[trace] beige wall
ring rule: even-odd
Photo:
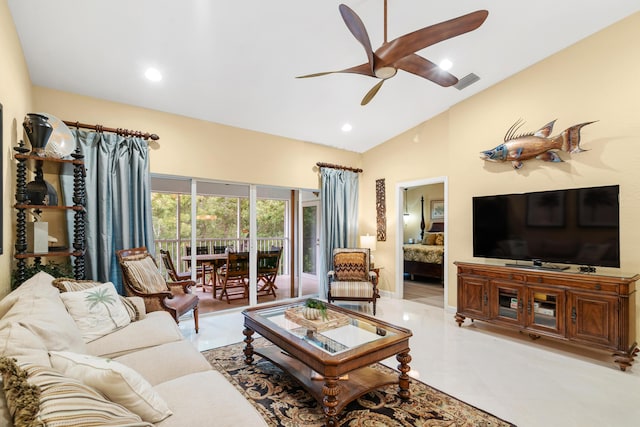
[[[32,106],[31,83],[21,47],[8,7],[6,0],[0,0],[0,51],[2,55],[0,62],[0,102],[3,106],[2,159],[2,189],[3,193],[2,222],[2,241],[3,253],[0,257],[0,298],[10,290],[10,272],[13,260],[12,256],[15,237],[15,222],[13,209],[15,188],[15,166],[11,159],[13,155],[12,147],[16,145],[18,140],[23,138],[22,122],[25,114],[30,111]]]
[[[213,179],[228,181],[310,189],[318,188],[318,176],[316,162],[327,162],[359,167],[361,156],[357,153],[246,130],[147,109],[140,108],[34,86],[35,109],[45,111],[65,120],[139,130],[159,134],[160,140],[151,144],[151,171],[155,173]]]
[[[640,229],[637,225],[640,203],[640,86],[634,77],[640,75],[640,57],[634,44],[640,37],[640,14],[639,12],[453,107],[447,112],[365,153],[363,157],[363,167],[367,172],[362,183],[362,223],[375,220],[374,178],[387,178],[387,243],[377,245],[376,260],[386,266],[384,274],[391,278],[396,277],[393,262],[396,238],[396,208],[388,205],[396,199],[395,190],[397,183],[427,178],[444,176],[448,177],[448,271],[449,275],[448,304],[455,307],[456,285],[454,260],[472,260],[471,196],[614,184],[620,184],[621,219],[621,271],[640,274],[640,258],[638,248]],[[500,144],[506,131],[519,117],[527,121],[522,131],[534,131],[551,120],[558,119],[553,135],[571,126],[585,121],[600,120],[582,130],[582,146],[590,151],[572,155],[561,153],[565,163],[548,163],[530,160],[517,172],[508,164],[486,163],[477,157],[479,152]]]

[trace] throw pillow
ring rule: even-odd
[[[435,245],[437,234],[435,233],[426,233],[426,234],[423,240],[422,244],[427,245]]]
[[[13,412],[15,426],[60,426],[71,427],[106,426],[153,427],[150,423],[142,421],[138,415],[132,413],[119,404],[106,400],[99,392],[75,379],[66,377],[50,368],[27,363],[10,367],[11,376],[16,379],[11,384],[16,388],[22,389],[21,396],[26,396],[19,406],[17,401],[13,399],[7,404],[12,408],[20,408],[20,416],[27,418],[35,406],[33,393],[28,390],[30,384],[40,391],[37,407],[37,412],[31,424],[23,423],[16,420],[17,413]]]
[[[43,296],[53,296],[50,284],[54,279],[54,277],[45,272],[41,271],[24,282],[17,288],[0,300],[0,318],[4,317],[5,315],[17,301],[20,297],[25,295],[28,296],[36,295]]]
[[[436,238],[435,241],[435,245],[439,245],[440,246],[444,245],[444,236],[442,233],[438,233]]]
[[[146,255],[138,260],[136,256],[134,259],[128,258],[123,260],[121,264],[123,268],[123,271],[130,286],[142,293],[156,293],[170,291],[164,278],[160,273],[154,260],[150,255]]]
[[[27,374],[19,368],[15,359],[4,357],[0,357],[0,370],[5,399],[10,412],[13,416],[13,424],[17,426],[33,426],[39,409],[40,389],[36,386],[28,383],[27,378]]]
[[[81,381],[86,385],[94,388],[106,396],[110,401],[120,404],[146,421],[156,423],[173,414],[166,403],[145,379],[134,370],[122,364],[112,360],[88,355],[69,352],[50,352],[51,365],[64,374]]]
[[[60,293],[60,296],[69,313],[77,325],[81,332],[85,342],[90,342],[107,334],[123,327],[130,323],[130,317],[120,300],[114,286],[111,281],[82,291]]]
[[[368,280],[368,271],[366,271],[366,254],[362,252],[341,252],[334,255],[334,269],[337,281],[353,281]]]
[[[53,280],[52,285],[57,288],[61,292],[73,292],[85,290],[103,284],[99,282],[88,280],[78,280],[71,278],[61,278]],[[134,303],[122,295],[119,295],[120,300],[124,306],[130,318],[130,322],[134,322],[140,320],[140,312]]]
[[[0,355],[15,358],[22,362],[30,362],[47,366],[49,365],[49,361],[48,350],[43,341],[39,336],[17,322],[11,322],[0,328]]]

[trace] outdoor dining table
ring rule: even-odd
[[[212,282],[214,295],[216,290],[217,268],[225,263],[228,257],[226,253],[220,253],[218,254],[209,254],[187,255],[181,257],[181,260],[189,265],[194,258],[196,262],[196,266],[209,265],[212,267],[212,276],[211,278]],[[202,274],[202,280],[203,290],[206,283],[205,274]]]

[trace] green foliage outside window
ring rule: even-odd
[[[249,206],[248,199],[244,198],[213,196],[197,196],[196,223],[196,238],[228,238],[247,237],[249,233]],[[159,240],[168,240],[178,238],[178,223],[180,226],[180,239],[189,239],[191,235],[191,198],[189,194],[174,194],[153,192],[152,197],[152,206],[153,226],[155,238]],[[257,201],[256,207],[257,217],[257,237],[264,238],[285,237],[285,219],[287,203],[282,200],[262,199]],[[238,216],[241,221],[238,225]],[[180,207],[178,219],[178,206]]]

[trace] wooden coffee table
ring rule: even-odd
[[[399,395],[404,401],[410,398],[409,384],[410,356],[409,339],[412,335],[412,331],[327,303],[329,318],[328,322],[308,321],[300,317],[299,313],[304,301],[251,308],[244,311],[245,363],[252,364],[254,352],[268,359],[297,379],[322,406],[327,426],[338,426],[338,415],[348,403],[370,391],[389,384],[399,384]],[[370,365],[395,355],[398,362],[399,375],[390,375],[374,369]],[[252,347],[254,331],[276,345],[263,348]]]

